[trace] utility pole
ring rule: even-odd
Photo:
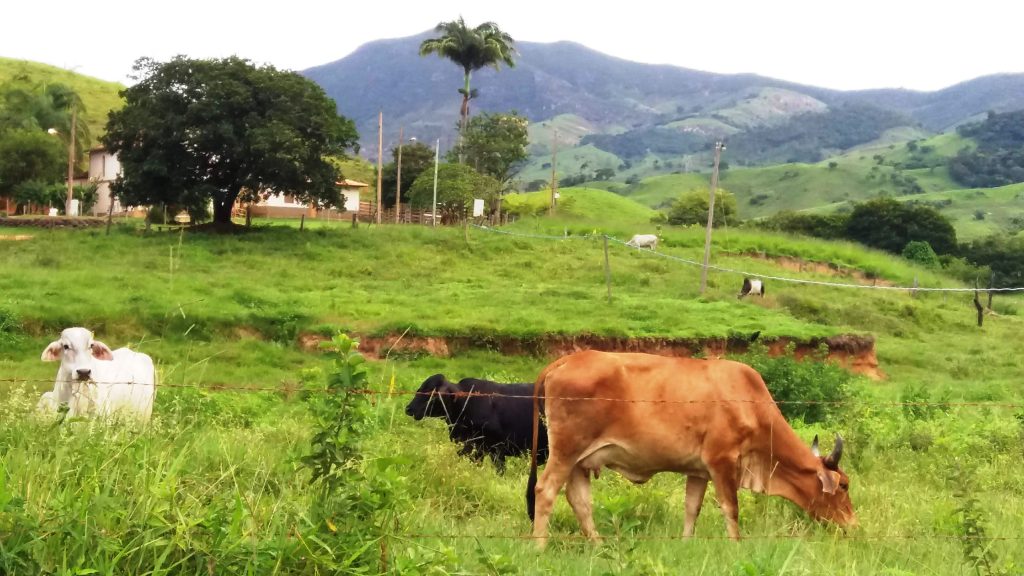
[[[715,198],[716,190],[718,182],[719,168],[721,152],[726,149],[723,142],[719,141],[715,143],[713,169],[710,186],[710,193],[708,214],[703,262],[700,285],[700,295],[705,293],[707,282],[707,275],[710,253],[713,222]]]
[[[77,118],[77,108],[72,102],[71,107],[71,127],[69,135],[68,162],[67,191],[65,210],[65,216],[72,216],[73,188],[74,169],[75,157],[75,138]]]
[[[439,145],[440,139],[438,138],[436,142],[435,155],[435,165],[433,187],[432,214],[432,219],[431,223],[432,227],[436,227],[437,221],[437,197],[438,177],[439,155]]]
[[[396,192],[395,215],[395,222],[396,224],[400,223],[401,206],[400,203],[402,152],[402,147],[404,143],[404,125],[400,129],[397,163],[397,177]]]
[[[383,145],[383,116],[382,109],[379,113],[378,138],[378,151],[377,174],[377,192],[376,215],[376,223],[381,225],[382,217],[382,167]]]
[[[552,153],[552,165],[551,188],[551,194],[549,211],[549,215],[553,215],[557,206],[557,182],[556,178],[557,160],[557,144],[558,140],[557,129],[553,130]]]

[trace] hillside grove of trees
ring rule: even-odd
[[[957,130],[961,135],[975,139],[978,145],[976,150],[964,149],[949,161],[949,170],[951,178],[966,187],[996,187],[1024,181],[1024,110],[999,114],[991,111],[984,121],[962,126]]]

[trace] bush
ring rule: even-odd
[[[939,258],[928,242],[924,241],[910,241],[904,248],[902,255],[906,260],[920,264],[929,268],[938,268],[940,264]]]
[[[830,362],[826,362],[827,348],[823,345],[813,357],[798,362],[793,355],[794,345],[790,343],[784,356],[770,357],[765,346],[755,346],[741,359],[756,369],[761,375],[784,416],[791,421],[798,419],[806,423],[822,422],[842,412],[845,407],[841,403],[853,397],[852,383],[855,377],[849,372]]]

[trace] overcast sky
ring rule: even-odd
[[[340,59],[367,41],[413,35],[461,15],[471,27],[491,19],[518,40],[540,42],[571,40],[616,57],[647,63],[668,64],[721,73],[749,72],[784,80],[837,89],[897,87],[931,91],[986,74],[1024,71],[1020,30],[1024,6],[1014,1],[818,0],[649,1],[601,2],[519,0],[510,2],[440,0],[407,2],[379,0],[333,1],[294,0],[265,5],[256,2],[179,0],[165,2],[113,0],[98,2],[4,0],[0,13],[0,56],[44,62],[104,79],[128,83],[133,61],[142,55],[164,60],[178,54],[200,57],[240,56],[286,69],[299,70]]]

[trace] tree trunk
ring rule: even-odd
[[[237,190],[223,195],[215,195],[213,199],[213,224],[217,227],[230,228],[232,223],[231,220],[233,206],[241,190]]]

